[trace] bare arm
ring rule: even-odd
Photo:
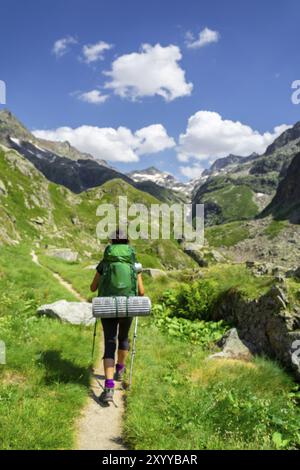
[[[97,271],[92,282],[90,286],[90,287],[91,292],[93,292],[97,291],[98,287],[99,287],[100,275]]]
[[[138,284],[138,292],[139,296],[144,296],[145,292],[142,278],[142,274],[140,273],[139,273],[137,278]]]

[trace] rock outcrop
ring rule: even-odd
[[[245,299],[241,293],[234,289],[228,291],[218,303],[213,314],[214,321],[224,320],[236,326],[239,336],[244,343],[252,345],[253,352],[257,354],[263,354],[279,361],[288,369],[293,371],[298,380],[300,380],[300,308],[289,304],[284,284],[279,287],[276,285],[271,288],[269,292],[254,300]],[[297,361],[297,352],[299,349],[299,358]]]
[[[268,215],[272,214],[276,219],[287,219],[296,224],[300,224],[300,187],[299,183],[300,179],[300,153],[298,153],[293,160],[287,171],[286,177],[280,183],[276,194],[270,205],[266,209],[263,213],[263,215]]]

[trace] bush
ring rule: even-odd
[[[189,284],[183,284],[176,289],[167,291],[161,296],[159,304],[154,305],[153,310],[155,324],[165,333],[170,336],[186,340],[193,344],[200,344],[206,347],[220,339],[225,333],[227,329],[227,325],[223,322],[215,322],[209,321],[211,317],[211,312],[219,296],[219,291],[217,283],[212,280],[199,280]]]
[[[218,284],[212,280],[200,280],[190,284],[184,284],[178,289],[174,291],[168,291],[164,293],[161,299],[161,303],[168,309],[170,317],[178,317],[193,320],[210,320],[210,314],[219,294]]]
[[[161,305],[157,305],[153,307],[154,319],[154,324],[159,327],[162,332],[167,334],[172,337],[187,341],[191,344],[199,344],[206,348],[220,339],[227,331],[227,325],[223,322],[207,322],[202,320],[198,320],[193,321],[182,318],[170,317],[167,310]]]

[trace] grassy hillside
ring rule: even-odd
[[[97,261],[101,255],[104,247],[96,238],[96,226],[100,219],[96,215],[96,211],[99,204],[108,204],[118,205],[118,197],[127,195],[128,205],[135,204],[143,204],[148,207],[152,204],[161,204],[158,200],[148,194],[134,188],[121,180],[110,181],[102,186],[77,195],[62,186],[51,183],[24,158],[15,151],[7,151],[3,146],[0,155],[0,178],[2,183],[0,193],[0,243],[16,244],[21,240],[38,243],[42,252],[48,247],[71,248],[79,253],[82,258]],[[178,268],[195,266],[194,262],[182,251],[178,243],[174,240],[154,241],[145,242],[138,239],[135,244],[140,254],[141,262],[148,267],[171,268]]]
[[[48,271],[36,266],[31,260],[28,246],[15,247],[2,247],[0,251],[0,337],[6,344],[7,365],[0,367],[0,449],[53,449],[72,448],[74,423],[86,399],[89,385],[89,372],[92,330],[63,324],[56,320],[36,317],[36,310],[39,305],[60,299],[75,300],[71,294],[58,284]]]
[[[206,225],[209,226],[242,220],[253,219],[259,212],[259,208],[255,201],[255,192],[246,184],[239,184],[232,178],[223,176],[219,176],[210,179],[200,188],[193,201],[194,204],[205,204],[205,211]]]

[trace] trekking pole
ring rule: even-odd
[[[96,318],[95,323],[94,329],[93,340],[92,353],[91,362],[93,363],[94,354],[95,346],[96,333],[97,325],[97,320]]]
[[[133,341],[131,357],[130,372],[129,380],[129,384],[128,389],[132,388],[131,387],[132,381],[133,367],[134,359],[136,352],[136,341],[137,335],[138,321],[138,317],[136,317],[135,321],[135,325],[133,337]]]

